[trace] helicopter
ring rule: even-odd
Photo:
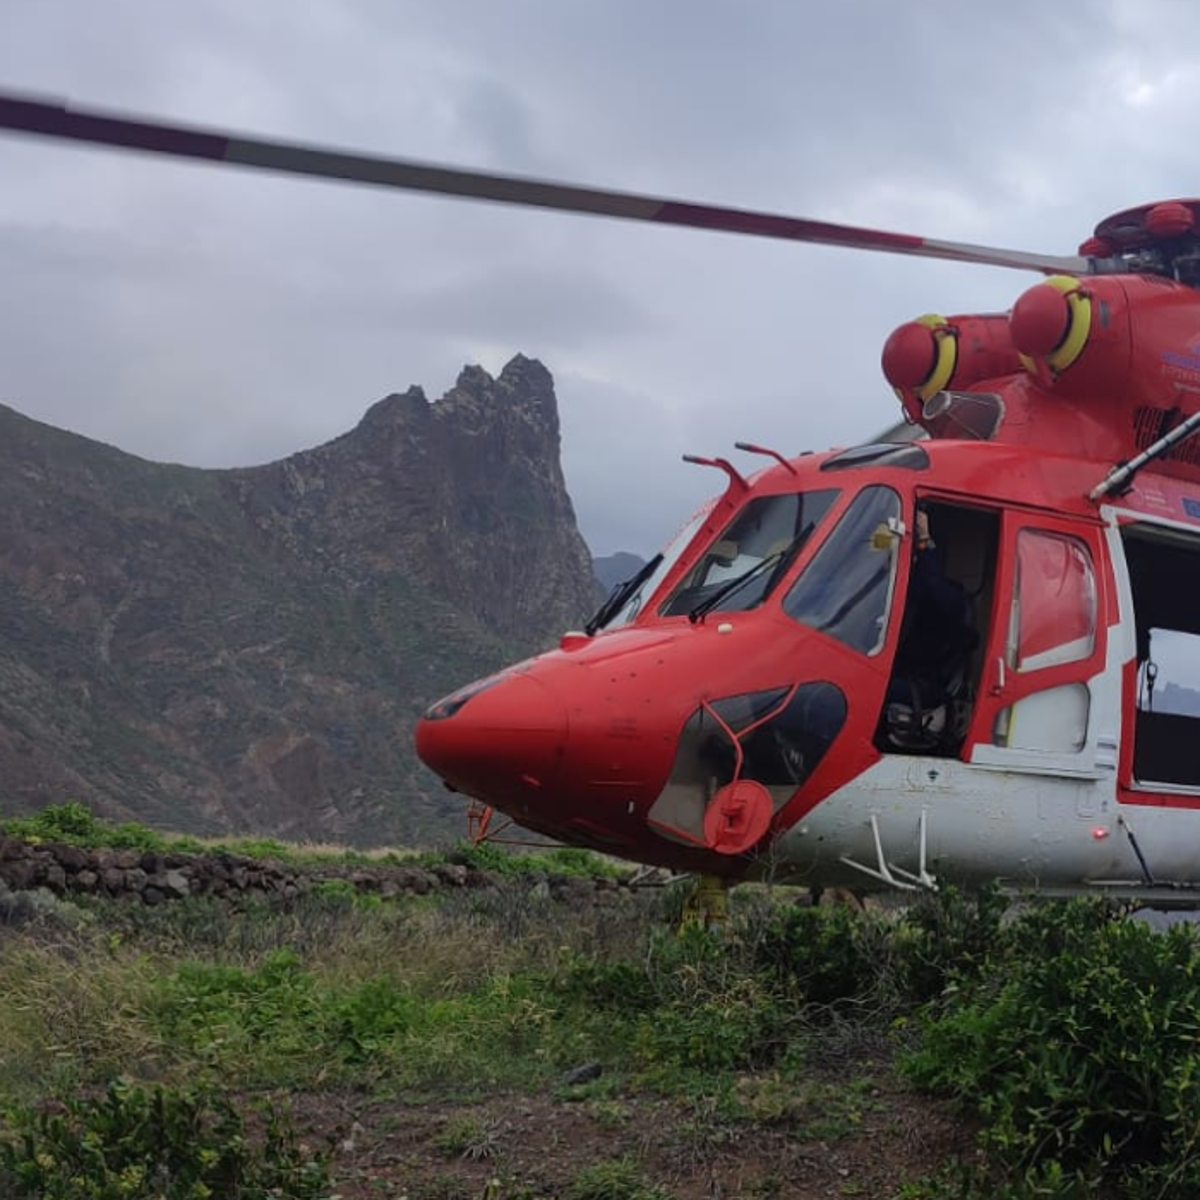
[[[256,169],[614,218],[1039,272],[1004,313],[924,315],[897,328],[884,343],[880,363],[904,418],[896,433],[866,445],[793,456],[747,441],[733,447],[743,456],[684,457],[721,475],[723,485],[664,549],[614,591],[582,630],[565,632],[556,648],[464,686],[429,707],[415,730],[418,756],[466,805],[478,839],[497,838],[512,824],[563,843],[727,884],[763,878],[820,889],[912,893],[950,883],[1061,895],[1101,892],[1166,907],[1200,907],[1200,548],[1200,328],[1200,199],[1151,202],[1102,219],[1075,255],[1045,255],[270,140],[0,93],[0,130]]]

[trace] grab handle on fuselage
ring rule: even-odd
[[[1003,656],[998,656],[996,661],[997,667],[996,681],[992,688],[992,695],[1000,695],[1004,690],[1006,686],[1006,663]]]

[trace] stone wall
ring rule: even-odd
[[[187,854],[121,849],[87,849],[63,843],[32,843],[0,834],[0,883],[15,891],[43,888],[58,895],[91,894],[155,905],[190,895],[236,897],[240,895],[295,896],[336,879],[360,892],[384,896],[421,895],[441,889],[500,887],[508,877],[447,862],[429,867],[384,865],[375,866],[336,864],[304,867],[251,859],[227,853]],[[606,899],[629,887],[621,880],[550,875],[527,881],[555,898]]]

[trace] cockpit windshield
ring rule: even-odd
[[[689,545],[715,505],[715,500],[710,500],[698,510],[661,553],[651,560],[654,565],[644,579],[640,580],[630,595],[622,601],[619,610],[613,616],[598,623],[595,628],[613,629],[625,625],[634,620],[641,610],[646,599],[652,595]]]
[[[701,614],[708,611],[745,611],[760,604],[783,575],[839,495],[837,488],[816,491],[756,497],[743,507],[674,590],[659,611],[664,616]]]

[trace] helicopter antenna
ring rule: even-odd
[[[686,454],[681,457],[684,462],[697,465],[716,467],[721,470],[728,476],[732,483],[737,485],[743,490],[748,489],[749,486],[744,478],[726,458],[710,458]]]
[[[779,452],[769,448],[745,442],[735,442],[735,448],[743,451],[772,457],[785,467],[793,475],[797,474],[795,466]]]
[[[407,190],[677,226],[1043,272],[1047,274],[1089,274],[1100,268],[1097,260],[1079,256],[1046,255],[934,239],[751,210],[696,203],[452,167],[176,123],[0,92],[0,131],[235,166]]]

